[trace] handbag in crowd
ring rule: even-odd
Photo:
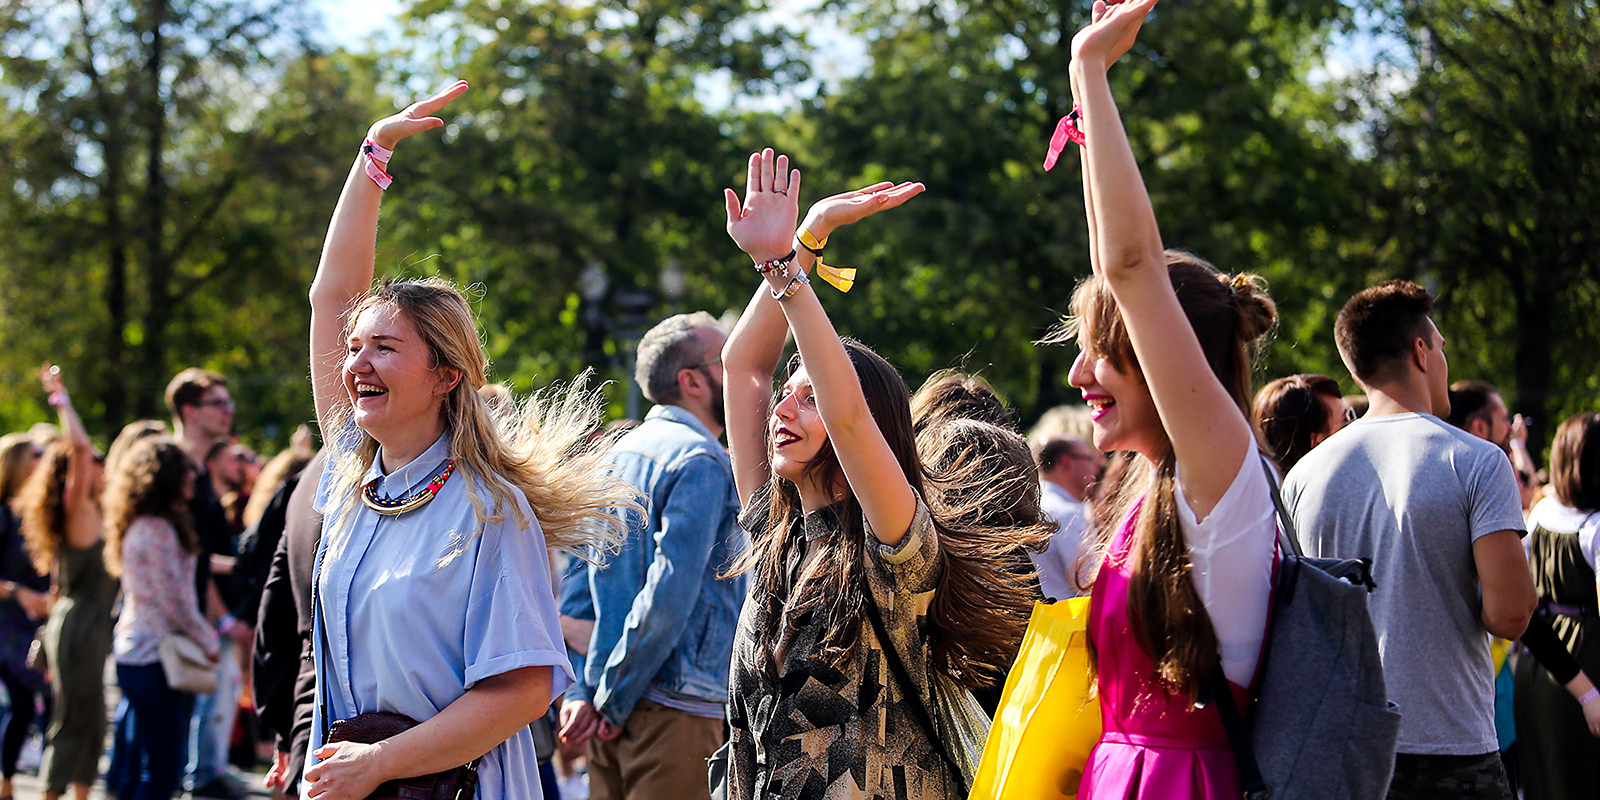
[[[1236,759],[1245,798],[1283,800],[1379,800],[1387,796],[1401,717],[1387,697],[1374,626],[1368,612],[1368,593],[1374,589],[1370,560],[1305,558],[1278,493],[1274,471],[1263,461],[1280,525],[1278,536],[1282,557],[1272,596],[1267,635],[1249,722],[1239,711],[1219,667],[1202,693],[1202,700],[1215,699]]]
[[[175,691],[204,695],[214,693],[218,686],[217,666],[208,656],[203,646],[193,638],[177,633],[164,637],[158,645],[158,655],[168,686]]]
[[[1090,668],[1087,646],[1088,596],[1051,603],[1036,603],[1027,629],[1003,691],[970,794],[971,800],[1068,800],[1077,797],[1089,753],[1099,739],[1102,730],[1101,711]]]
[[[472,800],[475,794],[478,759],[474,759],[463,766],[431,774],[394,780],[383,783],[369,796],[367,800]],[[332,723],[325,738],[328,743],[344,741],[372,744],[388,739],[417,725],[415,720],[399,714],[375,712],[362,714]]]

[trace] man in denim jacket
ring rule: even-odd
[[[612,448],[611,459],[620,476],[646,495],[647,517],[633,520],[624,548],[603,567],[587,569],[596,620],[581,686],[573,688],[563,709],[563,736],[569,740],[589,735],[590,791],[594,800],[709,797],[705,762],[724,741],[724,718],[733,635],[745,595],[745,578],[719,578],[747,547],[747,536],[736,523],[739,508],[728,454],[718,440],[723,431],[721,348],[726,337],[708,313],[675,315],[654,327],[640,340],[635,376],[646,397],[658,405]]]

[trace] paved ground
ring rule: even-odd
[[[14,780],[16,800],[35,800],[42,796],[42,787],[38,778],[32,775],[24,774],[18,774]],[[270,797],[271,793],[265,789],[262,780],[263,776],[259,774],[251,775],[252,797]],[[97,783],[92,790],[90,795],[93,800],[98,800],[105,797],[103,784]],[[187,792],[183,797],[188,798]]]

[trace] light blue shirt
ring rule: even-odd
[[[320,631],[313,636],[318,682],[334,721],[367,712],[396,712],[420,721],[430,719],[481,680],[526,666],[552,666],[551,697],[559,696],[574,680],[562,641],[544,537],[522,492],[512,490],[528,526],[518,526],[510,508],[503,521],[480,529],[461,464],[432,501],[418,510],[397,516],[381,515],[363,505],[358,497],[335,498],[335,461],[332,457],[319,485],[316,507],[326,515],[316,584],[322,606],[318,626],[326,625],[327,652]],[[519,800],[542,797],[534,744],[525,726],[481,759],[476,796],[482,800]],[[449,431],[420,456],[385,477],[380,452],[362,482],[377,479],[380,496],[403,497],[427,484],[449,457]],[[317,713],[312,722],[312,751],[322,744],[324,723]],[[481,485],[472,487],[486,509],[492,508],[492,496]]]

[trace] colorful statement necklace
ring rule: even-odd
[[[376,488],[377,478],[364,486],[361,495],[362,501],[369,508],[383,515],[396,515],[403,514],[424,506],[434,498],[452,474],[455,466],[455,459],[449,459],[440,471],[422,488],[411,494],[396,498],[387,498],[379,495]]]

